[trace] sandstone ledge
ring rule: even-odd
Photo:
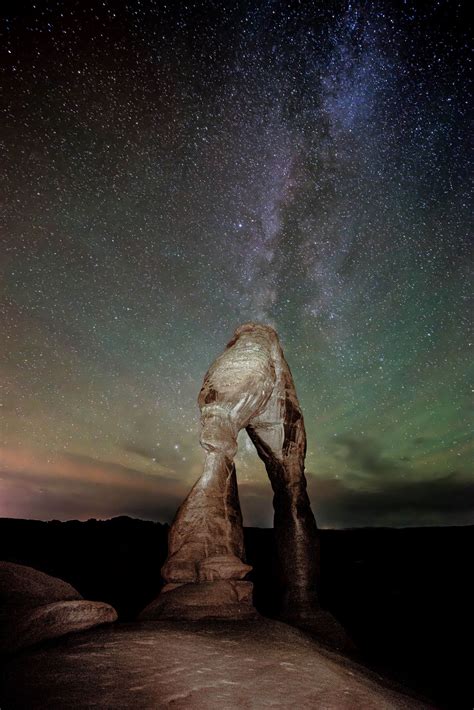
[[[261,618],[257,620],[233,622],[153,622],[115,625],[92,630],[52,642],[48,648],[31,649],[11,660],[4,670],[3,694],[0,705],[11,710],[28,709],[33,710],[85,710],[92,707],[101,710],[113,708],[193,710],[260,710],[265,707],[305,710],[353,710],[358,707],[367,710],[426,710],[432,706],[398,690],[375,675],[337,654],[326,651],[303,633],[286,625]]]

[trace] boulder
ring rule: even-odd
[[[9,562],[0,561],[0,611],[12,607],[16,609],[23,606],[28,608],[59,601],[79,600],[83,598],[78,591],[67,582],[30,567]]]
[[[77,590],[66,582],[29,567],[8,562],[0,562],[0,653],[7,654],[38,643],[44,640],[60,637],[69,633],[88,629],[101,624],[114,622],[118,617],[114,608],[107,603],[84,600]]]

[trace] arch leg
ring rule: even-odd
[[[237,432],[225,410],[215,407],[209,410],[203,409],[200,442],[206,453],[203,473],[177,512],[170,531],[168,557],[162,569],[162,575],[167,583],[194,583],[224,579],[242,579],[252,568],[243,561],[245,557],[242,518],[238,492],[235,467],[233,460],[237,449]]]
[[[287,617],[302,617],[319,607],[317,590],[319,574],[319,538],[316,524],[307,492],[307,485],[304,473],[305,435],[303,422],[299,419],[291,428],[291,440],[283,438],[283,445],[279,447],[274,444],[280,440],[281,422],[268,423],[259,421],[247,427],[247,431],[265,465],[273,490],[274,526],[277,549],[284,584],[283,615]]]
[[[237,448],[237,438],[238,428],[229,415],[228,409],[216,405],[208,408],[203,407],[201,414],[202,428],[200,442],[206,453],[203,473],[179,509],[170,530],[168,556],[162,570],[162,575],[167,583],[158,597],[141,614],[141,619],[179,619],[228,618],[234,619],[251,618],[257,615],[252,603],[252,583],[243,579],[251,569],[245,562],[242,518],[237,486],[234,458]]]

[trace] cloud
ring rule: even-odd
[[[176,477],[127,467],[113,462],[103,461],[77,454],[48,454],[39,451],[5,448],[0,450],[0,486],[1,494],[0,515],[11,517],[33,517],[66,519],[72,515],[81,519],[92,517],[111,517],[115,515],[126,514],[164,521],[171,520],[177,508],[187,493],[187,486]]]
[[[141,445],[131,442],[127,442],[122,447],[123,451],[130,453],[150,461],[161,463],[165,466],[168,459],[158,447],[149,447],[145,445]]]
[[[382,455],[380,449],[365,441],[358,447],[351,446],[347,453],[357,451],[358,460],[366,463],[363,469],[370,478],[369,482],[359,476],[339,477],[306,473],[310,501],[319,526],[330,528],[387,526],[465,525],[474,523],[474,480],[465,472],[456,470],[448,473],[432,473],[429,479],[414,478],[413,474],[407,475],[402,466]],[[245,524],[250,526],[269,527],[273,525],[272,490],[269,481],[263,480],[261,482],[239,481],[239,492]],[[382,472],[394,475],[377,475]]]
[[[429,441],[429,438],[424,436],[419,436],[414,438],[413,439],[413,444],[417,446],[420,446],[424,444]]]
[[[421,480],[391,479],[387,481],[380,480],[379,485],[372,489],[356,489],[343,479],[321,477],[308,475],[308,487],[313,509],[316,514],[318,523],[325,527],[391,526],[407,526],[452,524],[461,525],[474,523],[474,480],[461,471],[453,471],[447,474],[434,475],[430,480]]]
[[[0,516],[69,519],[105,518],[123,514],[170,523],[178,507],[190,490],[189,482],[158,472],[146,472],[114,463],[76,454],[48,454],[35,450],[0,449]],[[430,474],[430,479],[409,477],[400,462],[389,460],[371,440],[347,443],[346,438],[341,456],[356,462],[370,483],[360,476],[337,477],[307,472],[308,490],[318,524],[322,527],[403,526],[411,525],[474,524],[474,480],[463,471],[455,470],[448,473]],[[260,481],[239,480],[239,495],[246,525],[268,527],[273,525],[272,490],[269,481],[264,476]]]
[[[336,438],[335,445],[336,450],[335,453],[336,457],[344,460],[350,468],[351,472],[369,476],[397,475],[401,474],[405,470],[400,463],[400,459],[389,458],[382,453],[380,445],[376,441],[369,437],[358,438],[348,435],[341,435]]]

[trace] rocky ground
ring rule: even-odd
[[[332,710],[377,710],[427,708],[432,706],[396,690],[380,678],[335,653],[327,651],[304,633],[284,624],[260,618],[255,621],[223,622],[147,622],[113,625],[79,633],[19,653],[6,663],[0,703],[2,710],[114,708],[193,710],[259,710],[266,707]]]

